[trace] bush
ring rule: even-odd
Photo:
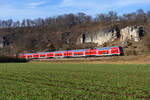
[[[125,53],[125,55],[129,56],[132,55],[137,55],[137,51],[135,50],[126,50]]]
[[[10,62],[28,62],[28,60],[24,59],[16,58],[5,56],[0,56],[0,63],[4,63],[7,62],[5,63]]]

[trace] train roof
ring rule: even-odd
[[[33,54],[38,54],[36,53],[41,54],[51,53],[49,52],[38,52]]]
[[[106,47],[102,48],[95,48],[98,50],[104,50],[111,49],[111,47]]]
[[[70,50],[73,52],[81,52],[89,49],[78,49],[76,50]]]
[[[26,53],[23,55],[31,55],[35,53],[33,53]]]
[[[54,53],[64,53],[66,51],[54,51]]]
[[[23,55],[29,55],[38,54],[42,54],[51,53],[49,52],[38,52],[34,53],[26,53]]]
[[[110,49],[116,47],[121,47],[119,46],[114,46],[110,47],[106,47],[100,48],[95,48],[98,50],[103,50]]]

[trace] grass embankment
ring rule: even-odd
[[[61,64],[39,63],[17,63],[19,64],[13,63],[8,64],[4,63],[0,65],[0,100],[98,100],[96,99],[103,100],[134,100],[136,99],[141,100],[150,99],[150,65],[140,65],[128,64],[122,65],[116,64],[118,65],[112,64]]]
[[[31,62],[35,63],[38,62],[42,62],[57,63],[68,63],[66,64],[71,63],[78,63],[93,64],[150,64],[150,55],[141,55],[139,56],[113,56],[99,57],[95,57],[79,58],[66,58],[50,59],[34,59],[29,62]]]

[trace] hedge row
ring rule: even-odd
[[[28,60],[24,59],[17,58],[4,56],[0,56],[0,63],[11,62],[28,62]]]

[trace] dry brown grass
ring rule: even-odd
[[[39,62],[43,62],[58,63],[78,63],[93,64],[150,64],[150,55],[143,55],[141,56],[119,56],[103,57],[97,57],[81,58],[67,58],[51,59],[36,59],[29,61],[32,63]]]

